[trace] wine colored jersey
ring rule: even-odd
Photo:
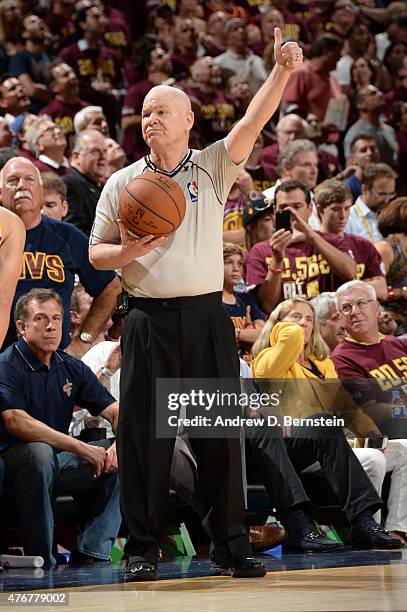
[[[282,101],[287,104],[297,104],[303,112],[304,108],[306,111],[315,114],[319,121],[323,121],[330,99],[341,97],[341,87],[332,74],[327,75],[318,70],[309,60],[305,60],[304,64],[297,70],[291,74],[283,94]]]
[[[324,291],[336,291],[336,277],[322,254],[318,252],[312,244],[303,242],[293,244],[286,249],[282,265],[281,277],[282,281],[280,301],[294,297],[301,297],[309,299],[318,295]],[[272,256],[272,252],[268,239],[253,246],[248,257],[246,280],[247,284],[259,286],[264,283]],[[332,245],[344,253],[348,253],[347,244],[342,238],[332,234],[324,234],[323,238]]]
[[[129,88],[128,92],[125,97],[122,109],[122,118],[137,115],[141,115],[144,98],[154,85],[149,79],[144,79]],[[143,138],[140,124],[123,130],[123,139],[122,146],[128,158],[135,161],[147,154],[149,150]]]
[[[338,344],[331,355],[333,361],[339,377],[344,380],[344,383],[351,392],[355,401],[361,404],[371,400],[388,402],[391,398],[391,391],[395,388],[407,389],[407,352],[405,342],[398,337],[380,335],[379,341],[374,344],[359,343],[350,339],[345,339]],[[370,381],[366,379],[375,379],[375,385]]]
[[[56,125],[60,127],[68,137],[74,134],[73,119],[76,113],[89,104],[81,100],[73,104],[68,104],[56,99],[55,99],[42,109],[41,110],[40,114],[44,114],[49,115]]]
[[[66,18],[51,12],[48,12],[43,18],[52,33],[57,34],[60,42],[65,41],[74,35],[76,30],[75,24],[72,19],[66,19]]]
[[[129,25],[126,21],[126,18],[124,13],[115,8],[110,8],[107,15],[108,20],[107,29],[104,36],[107,46],[115,50],[118,55],[118,57],[122,59],[124,55],[127,55],[131,46],[131,37]]]
[[[78,77],[80,84],[90,86],[92,82],[95,78],[101,78],[113,87],[118,87],[121,81],[121,76],[119,64],[115,52],[107,47],[102,45],[97,48],[89,48],[84,40],[79,40],[78,42],[66,47],[60,52],[59,57],[65,62],[72,67]]]
[[[193,105],[197,105],[197,111],[195,114],[195,122],[194,126],[198,128],[205,144],[209,144],[227,136],[233,126],[236,119],[235,109],[232,103],[226,99],[224,95],[221,91],[214,93],[205,93],[194,87],[186,85],[183,89],[190,99]]]
[[[252,177],[254,190],[257,192],[262,192],[266,190],[271,188],[275,184],[276,180],[275,174],[269,171],[269,169],[265,167],[260,163],[258,166],[254,168],[246,166],[245,169],[250,175]]]
[[[356,280],[364,280],[374,277],[381,276],[385,277],[385,268],[381,256],[370,241],[362,237],[351,234],[345,233],[342,238],[347,247],[347,252],[355,262],[357,266]],[[344,281],[335,275],[335,286],[334,290],[338,289]],[[330,234],[319,232],[325,240]]]
[[[317,6],[317,3],[312,0],[309,2],[304,4],[303,2],[297,2],[294,0],[289,0],[287,5],[287,9],[293,13],[297,19],[301,20],[305,20],[309,18],[313,14],[315,14]]]

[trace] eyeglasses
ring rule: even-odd
[[[182,28],[181,27],[180,32],[185,33],[189,31],[191,32],[195,32],[196,31],[195,27],[191,26],[186,26]]]
[[[37,140],[46,134],[50,134],[55,132],[55,130],[60,130],[60,128],[58,126],[54,125],[52,126],[50,126],[42,131],[39,135],[37,139]]]
[[[375,195],[378,197],[387,199],[391,200],[396,197],[397,194],[395,193],[379,192],[372,188],[369,190]]]
[[[350,315],[353,311],[356,308],[361,311],[365,310],[369,302],[373,302],[376,301],[372,299],[368,300],[360,298],[361,299],[356,300],[354,304],[348,303],[343,303],[339,309],[342,314],[346,316]]]

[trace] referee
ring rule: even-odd
[[[174,440],[155,438],[155,378],[234,378],[240,375],[234,335],[230,321],[221,304],[223,281],[222,234],[223,207],[230,189],[251,151],[259,133],[278,107],[284,88],[291,73],[302,64],[302,52],[296,42],[282,43],[281,30],[275,29],[275,67],[265,83],[255,95],[244,116],[226,138],[198,151],[189,149],[188,141],[194,118],[189,99],[182,91],[166,86],[155,86],[145,97],[142,113],[142,134],[152,153],[128,167],[115,173],[107,182],[98,203],[89,249],[91,263],[98,269],[122,268],[122,286],[129,294],[129,311],[122,338],[121,400],[118,436],[118,447],[122,510],[130,535],[125,547],[126,563],[125,581],[156,580],[160,538],[164,531],[168,502],[169,476]],[[251,547],[243,525],[244,511],[240,448],[239,439],[193,439],[191,443],[197,459],[199,487],[205,516],[203,524],[213,544],[212,558],[220,572],[237,577],[265,576],[265,566],[252,557]],[[148,236],[137,239],[129,235],[118,217],[118,203],[121,192],[130,180],[147,171],[161,172],[175,180],[183,190],[186,200],[186,215],[180,228],[168,238]]]

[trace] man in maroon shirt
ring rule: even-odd
[[[80,99],[79,94],[79,83],[78,78],[72,67],[59,59],[56,59],[47,67],[46,74],[47,81],[51,90],[55,95],[54,100],[41,110],[41,114],[47,114],[63,131],[69,140],[75,133],[73,122],[75,114],[89,104]]]
[[[80,85],[80,95],[82,99],[92,104],[101,105],[109,122],[110,133],[114,137],[116,133],[115,118],[117,111],[116,99],[112,94],[112,90],[120,90],[122,79],[121,68],[115,52],[104,44],[104,35],[107,25],[107,21],[102,8],[97,5],[90,5],[79,10],[75,20],[77,28],[82,36],[78,41],[66,47],[59,53],[59,57],[74,69],[78,77]]]
[[[348,246],[348,253],[354,260],[357,266],[356,278],[364,281],[370,284],[375,288],[378,299],[387,299],[387,288],[384,265],[380,256],[371,242],[364,238],[353,234],[345,233],[344,229],[348,221],[352,204],[352,193],[347,185],[335,179],[328,179],[317,186],[314,193],[318,213],[321,220],[320,232],[325,238],[327,234],[333,234],[342,238]],[[335,277],[335,291],[342,283],[341,278]]]
[[[305,61],[301,69],[291,75],[283,95],[282,101],[286,106],[291,103],[298,105],[300,114],[305,116],[310,112],[316,115],[319,121],[323,121],[330,99],[341,97],[341,88],[335,77],[330,74],[335,68],[340,57],[343,44],[342,40],[336,36],[326,33],[321,36],[312,46],[309,53],[309,60]]]
[[[206,55],[213,57],[215,57],[226,51],[224,29],[227,19],[225,15],[221,10],[210,14],[206,23],[206,35],[202,37],[200,43],[204,50]]]
[[[129,54],[131,45],[130,22],[126,22],[126,17],[124,13],[116,8],[112,8],[110,0],[103,0],[103,4],[107,21],[107,25],[104,37],[107,45],[114,50],[121,60]]]
[[[121,81],[120,69],[114,52],[103,44],[103,37],[106,30],[106,18],[102,9],[95,5],[91,5],[80,10],[76,17],[76,24],[83,36],[79,41],[63,49],[59,54],[60,58],[71,66],[78,76],[80,84],[94,89],[99,92],[108,92],[113,87],[117,87]]]
[[[192,81],[186,84],[183,89],[190,99],[194,109],[195,117],[195,125],[199,130],[202,140],[205,144],[209,144],[227,136],[236,119],[236,113],[233,104],[227,100],[221,89],[221,71],[211,57],[205,56],[195,61],[191,69]]]
[[[147,70],[147,74],[145,79],[131,86],[124,100],[122,111],[121,125],[123,132],[123,139],[122,146],[128,158],[135,161],[147,153],[149,149],[146,145],[142,136],[141,129],[141,113],[143,101],[146,95],[155,85],[166,84],[171,84],[172,65],[169,53],[159,46],[154,46],[145,50],[144,54],[140,55],[140,66],[143,70]]]
[[[51,5],[49,10],[43,17],[51,32],[58,36],[59,44],[59,48],[64,47],[67,43],[66,41],[75,34],[75,25],[73,19],[73,15],[75,0],[51,0]]]
[[[311,298],[324,291],[333,290],[335,274],[344,281],[355,278],[356,264],[348,254],[346,245],[342,238],[330,234],[323,237],[309,227],[308,222],[311,212],[310,191],[299,181],[291,180],[278,185],[274,199],[276,213],[281,210],[288,209],[291,215],[292,231],[280,229],[274,233],[270,240],[258,243],[252,248],[247,261],[246,283],[256,285],[258,299],[264,312],[270,313],[280,301],[297,296]]]
[[[392,403],[394,391],[398,392],[403,403],[407,406],[407,353],[405,341],[395,336],[385,336],[379,332],[379,307],[374,288],[360,281],[352,281],[341,286],[336,293],[337,306],[343,317],[347,337],[337,345],[331,356],[339,376],[350,391],[355,401],[363,406],[370,416],[375,419],[382,431],[388,427],[392,414]],[[405,438],[407,433],[394,436]]]
[[[190,76],[190,68],[197,58],[198,35],[193,22],[191,19],[185,19],[176,25],[175,39],[176,45],[175,50],[171,57],[175,78],[179,80]]]
[[[306,22],[306,26],[312,40],[316,40],[322,32],[329,32],[338,36],[345,41],[348,33],[350,29],[358,18],[359,7],[352,3],[351,0],[336,0],[333,4],[329,3],[321,3],[322,10],[313,14]]]

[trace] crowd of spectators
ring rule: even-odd
[[[141,132],[143,99],[154,86],[163,84],[182,89],[190,98],[195,117],[189,146],[199,150],[227,136],[273,68],[274,26],[281,27],[284,41],[299,41],[306,61],[290,78],[279,109],[259,135],[254,148],[229,193],[224,212],[224,284],[222,301],[235,327],[237,350],[245,362],[252,361],[254,378],[278,378],[295,371],[304,379],[314,376],[360,379],[349,391],[355,401],[348,427],[357,438],[397,437],[388,425],[395,388],[407,410],[407,329],[407,182],[404,167],[407,156],[407,3],[382,0],[256,0],[145,0],[136,2],[101,0],[0,0],[0,153],[2,206],[21,218],[14,246],[19,245],[24,224],[26,232],[22,272],[16,288],[0,362],[2,377],[23,363],[30,381],[38,363],[23,345],[40,304],[52,305],[61,348],[71,354],[63,368],[76,370],[69,359],[82,358],[95,372],[80,372],[101,400],[89,415],[88,389],[73,393],[83,411],[76,413],[69,428],[30,406],[29,381],[0,380],[0,494],[5,473],[5,490],[23,500],[26,474],[14,490],[11,480],[21,467],[15,451],[16,439],[27,440],[24,427],[9,408],[20,408],[66,435],[103,423],[101,412],[114,424],[120,366],[121,309],[119,271],[96,271],[88,260],[88,242],[99,197],[109,176],[149,153]],[[407,493],[404,476],[407,442],[390,440],[383,454],[373,449],[349,449],[344,433],[335,430],[330,447],[295,441],[267,443],[261,449],[249,431],[250,451],[263,474],[263,479],[289,535],[288,544],[299,550],[328,550],[301,510],[309,501],[295,476],[318,459],[353,528],[355,546],[407,544],[407,514],[400,511]],[[379,509],[384,473],[393,472],[386,524],[394,538],[379,530],[371,515]],[[39,532],[26,537],[26,549],[53,562],[52,543],[40,544]],[[107,544],[100,553],[91,534],[89,547],[80,542],[73,559],[107,558]],[[301,346],[284,372],[277,367],[286,337]],[[276,455],[285,457],[285,476],[292,487],[279,496],[276,486]],[[62,438],[45,436],[41,442],[81,455],[85,463],[95,461]],[[113,473],[110,441],[97,459],[100,472]],[[321,344],[310,347],[297,328],[321,330]],[[361,490],[343,487],[343,481],[359,473],[361,463],[374,486],[358,474]],[[42,495],[43,534],[50,538],[50,500]],[[47,455],[46,464],[61,472],[53,485],[60,490],[65,463]],[[0,217],[2,248],[11,232],[9,214]],[[28,453],[30,463],[44,462],[44,447]],[[39,295],[21,306],[21,299],[32,289],[54,291]],[[20,361],[8,362],[17,330]],[[184,450],[183,466],[194,472],[194,459]],[[289,210],[289,226],[279,227],[279,213]],[[341,454],[343,464],[331,466],[333,455]],[[20,518],[24,525],[30,517],[26,507]],[[198,508],[192,486],[187,497]],[[18,199],[30,200],[30,206],[18,206]]]

